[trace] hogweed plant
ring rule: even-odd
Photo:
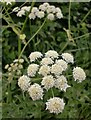
[[[67,89],[69,89],[73,86],[69,85],[69,81],[67,79],[68,76],[66,71],[71,68],[68,67],[72,67],[70,64],[73,64],[73,66],[71,73],[71,77],[73,77],[74,81],[77,81],[77,83],[81,83],[86,77],[86,75],[84,71],[81,67],[74,67],[74,58],[72,54],[68,53],[62,53],[61,55],[57,53],[57,52],[53,50],[50,50],[43,54],[42,53],[37,51],[33,52],[29,55],[30,63],[27,68],[27,72],[21,76],[19,78],[17,83],[19,87],[20,87],[23,92],[27,92],[32,100],[36,102],[36,101],[41,100],[45,101],[44,98],[46,97],[44,97],[50,89],[52,90],[52,94],[53,96],[44,103],[46,106],[45,110],[49,110],[50,114],[51,113],[57,114],[62,113],[65,108],[65,103],[63,99],[59,96],[54,95],[53,90],[53,88],[57,89],[59,93],[59,91],[67,92]],[[23,59],[17,60],[18,59],[14,60],[14,63],[11,63],[10,65],[11,67],[8,65],[5,66],[5,69],[8,69],[9,73],[9,74],[16,70],[17,68],[18,72],[21,68],[23,68],[21,64],[23,61],[24,63]],[[16,62],[18,62],[20,63],[19,66]],[[37,79],[38,83],[34,81]]]
[[[2,17],[6,22],[8,25],[18,37],[18,42],[17,46],[18,48],[18,52],[17,59],[13,60],[13,62],[9,64],[6,64],[5,67],[6,73],[4,74],[7,79],[9,84],[8,89],[6,94],[8,95],[8,103],[11,102],[10,99],[10,94],[12,98],[10,87],[13,83],[11,82],[16,82],[13,84],[17,86],[15,87],[20,90],[22,94],[23,92],[22,100],[23,98],[23,104],[25,105],[27,101],[27,97],[30,102],[33,102],[35,106],[39,107],[40,109],[40,105],[38,106],[38,101],[41,102],[41,109],[42,107],[41,113],[42,111],[45,113],[47,112],[52,115],[56,115],[64,113],[65,110],[67,105],[65,98],[67,94],[66,93],[72,88],[74,94],[75,90],[74,92],[75,85],[82,83],[86,78],[86,74],[84,70],[80,66],[76,65],[75,59],[71,53],[69,52],[63,52],[63,51],[67,46],[69,42],[73,42],[75,44],[74,40],[71,35],[70,24],[70,11],[71,3],[70,1],[69,8],[68,29],[63,28],[67,35],[68,42],[65,44],[61,51],[62,52],[58,52],[52,49],[53,50],[49,49],[45,54],[43,51],[41,52],[37,50],[31,50],[35,52],[31,52],[28,58],[26,57],[27,55],[24,56],[23,51],[24,53],[25,49],[29,44],[42,29],[45,25],[47,21],[50,22],[54,22],[58,19],[64,18],[62,12],[60,8],[55,6],[48,3],[44,3],[38,6],[34,6],[35,2],[31,2],[31,6],[29,5],[25,6],[26,2],[20,6],[18,6],[14,7],[10,12],[8,6],[11,6],[15,4],[15,0],[1,0],[3,7],[2,11],[6,12],[2,15]],[[37,21],[38,20],[42,23],[32,36],[27,41],[27,36],[25,32],[24,32],[28,19],[31,23],[31,21]],[[21,18],[25,17],[25,21],[23,21],[23,24],[19,22],[18,24],[14,22],[11,16],[10,16],[13,12],[17,18]],[[24,46],[22,48],[21,46],[22,42]],[[22,98],[18,98],[20,102]],[[44,20],[43,24],[41,21],[43,21]],[[35,22],[36,26],[37,26],[36,22]],[[36,111],[38,110],[33,109]],[[25,61],[26,59],[27,63]]]

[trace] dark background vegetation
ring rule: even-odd
[[[10,102],[7,102],[7,95],[6,93],[8,89],[7,84],[7,80],[4,76],[3,79],[3,112],[3,118],[29,118],[34,119],[32,118],[37,118],[42,114],[40,118],[45,120],[52,119],[65,118],[69,119],[72,118],[76,118],[79,120],[91,120],[91,67],[91,39],[91,35],[85,33],[90,33],[91,29],[91,13],[88,15],[84,21],[82,21],[84,17],[89,11],[91,8],[91,4],[86,2],[82,3],[83,2],[73,2],[71,5],[71,17],[70,15],[72,37],[74,38],[78,37],[80,38],[74,39],[75,43],[75,45],[73,42],[69,42],[67,46],[65,47],[66,43],[68,42],[68,38],[66,33],[63,28],[69,29],[68,28],[68,17],[69,13],[68,11],[69,7],[69,3],[60,3],[54,2],[56,3],[49,3],[51,4],[59,7],[63,10],[62,11],[64,18],[60,20],[56,20],[51,22],[48,21],[42,29],[30,43],[26,48],[24,52],[24,56],[28,57],[31,52],[34,51],[40,51],[43,53],[51,49],[55,50],[59,53],[66,52],[70,52],[74,55],[75,59],[75,64],[81,67],[85,70],[87,76],[85,81],[83,81],[83,83],[76,84],[74,85],[74,89],[72,88],[69,90],[64,94],[64,98],[66,103],[66,105],[65,109],[62,114],[57,115],[49,114],[49,112],[48,111],[44,112],[45,106],[43,106],[40,108],[35,107],[33,102],[29,99],[28,95],[26,95],[26,100],[24,101],[21,94],[22,94],[20,90],[18,90],[17,82],[13,82],[11,88],[11,94],[12,98]],[[4,67],[7,63],[9,64],[15,59],[18,57],[18,44],[17,39],[18,39],[17,35],[13,32],[11,28],[6,28],[4,27],[8,24],[3,20],[3,26],[4,26],[2,30],[3,31],[2,38],[3,42],[2,47],[2,63],[3,72],[5,72]],[[38,18],[37,20],[33,21],[28,20],[26,27],[24,31],[27,37],[27,41],[34,34],[39,27],[43,21],[42,19],[41,22]],[[19,18],[13,13],[11,15],[15,23],[19,24],[24,22],[25,18],[26,17]],[[16,6],[18,6],[23,3],[16,3],[15,7]],[[37,6],[42,3],[36,3],[35,6]],[[42,104],[39,100],[38,105]],[[22,43],[22,49],[24,45]],[[38,112],[40,109],[41,113]],[[31,23],[31,28],[30,26]]]

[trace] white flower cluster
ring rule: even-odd
[[[19,17],[23,17],[21,16],[26,14],[25,13],[30,11],[31,6],[25,6],[20,9],[19,7],[15,7],[13,10],[13,12],[18,12],[17,15]]]
[[[9,5],[10,4],[11,6],[14,1],[15,3],[15,0],[1,0],[0,2],[5,3],[7,4],[5,5]]]
[[[38,59],[39,57],[40,59],[43,55],[42,56],[41,52],[35,51],[36,52],[32,52],[29,56],[30,60],[30,62],[32,62]]]
[[[54,98],[50,98],[48,101],[47,103],[46,101],[46,107],[47,105],[46,110],[48,109],[50,112],[51,113],[56,113],[57,114],[63,111],[65,104],[63,100],[64,99],[62,99],[58,97],[52,97]]]
[[[35,64],[30,64],[28,67],[27,71],[28,75],[28,76],[32,77],[35,76],[35,75],[38,70],[39,65]]]
[[[85,81],[86,75],[84,71],[81,67],[75,67],[73,70],[73,76],[76,82],[77,79],[79,81],[77,82],[82,82],[84,79]]]
[[[48,75],[48,76],[43,77],[43,79],[41,83],[44,87],[46,90],[47,90],[53,87],[54,85],[54,79],[52,75]]]
[[[61,90],[66,92],[66,90],[69,86],[70,87],[67,83],[67,80],[65,76],[62,75],[58,77],[55,81],[55,87]]]
[[[35,101],[36,100],[43,99],[43,90],[39,84],[35,83],[29,87],[28,91],[31,98]]]
[[[18,84],[20,88],[24,91],[27,91],[30,85],[30,78],[25,75],[21,76],[18,80]]]
[[[18,84],[21,89],[28,92],[30,96],[33,101],[41,99],[43,99],[44,93],[45,90],[46,92],[54,87],[57,89],[59,89],[59,92],[62,91],[66,92],[69,87],[71,87],[72,86],[68,85],[68,81],[65,73],[68,68],[68,64],[70,63],[73,64],[74,62],[74,58],[72,54],[68,53],[62,53],[60,56],[56,51],[52,50],[48,50],[44,55],[40,52],[37,51],[33,52],[29,55],[30,63],[27,69],[27,75],[25,75],[21,76],[18,80]],[[65,104],[63,100],[59,97],[52,97],[54,98],[50,98],[46,103],[46,110],[49,110],[51,114],[52,113],[58,114],[63,111]],[[83,69],[79,67],[75,67],[73,70],[73,77],[75,81],[78,80],[78,82],[82,82],[86,77],[86,75]],[[34,82],[33,79],[35,79],[36,75],[39,79],[39,81],[41,80],[40,84]],[[18,60],[14,61],[15,62]],[[43,9],[42,7],[41,9]],[[44,9],[45,11],[45,8]],[[7,66],[6,67],[7,69]]]
[[[55,19],[56,18],[60,19],[64,17],[63,16],[61,9],[58,7],[53,6],[55,5],[51,5],[48,3],[44,3],[42,4],[38,7],[33,7],[32,9],[31,6],[24,6],[20,9],[21,8],[15,7],[13,10],[13,12],[18,12],[17,15],[18,17],[22,17],[22,15],[25,15],[25,12],[29,12],[30,10],[30,7],[31,9],[31,12],[29,14],[29,18],[34,20],[36,18],[41,18],[39,19],[46,17],[47,17],[47,19],[51,20],[51,21]]]

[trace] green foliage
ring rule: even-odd
[[[68,78],[69,84],[73,86],[64,93],[60,93],[54,89],[53,90],[55,95],[58,96],[63,96],[66,104],[65,107],[64,111],[60,114],[57,115],[51,114],[47,111],[45,111],[45,105],[43,101],[39,101],[33,102],[27,93],[23,94],[21,90],[19,88],[17,84],[17,79],[15,78],[11,82],[10,84],[8,80],[7,81],[7,76],[5,76],[6,71],[5,71],[4,67],[6,64],[10,64],[15,59],[19,57],[19,36],[14,30],[11,26],[13,25],[13,27],[19,31],[24,23],[25,17],[19,18],[13,13],[10,14],[15,24],[11,23],[9,26],[3,17],[2,19],[3,23],[2,30],[2,55],[3,53],[2,60],[3,81],[2,92],[3,99],[2,104],[2,114],[3,118],[28,118],[32,119],[37,118],[45,120],[52,119],[56,119],[65,118],[69,119],[72,118],[76,118],[80,120],[84,119],[85,120],[90,120],[91,118],[91,68],[90,70],[91,63],[91,59],[90,55],[91,45],[90,38],[91,40],[91,32],[90,34],[91,29],[90,20],[91,16],[90,12],[88,16],[86,16],[87,14],[90,10],[90,3],[79,3],[73,2],[71,3],[70,22],[70,29],[71,33],[69,32],[70,35],[74,41],[75,42],[69,41],[69,39],[67,33],[64,29],[68,30],[69,5],[68,1],[67,3],[60,3],[54,2],[56,3],[51,3],[49,4],[54,4],[56,6],[61,7],[64,18],[60,20],[48,21],[48,19],[42,28],[38,33],[30,42],[27,46],[22,55],[26,62],[24,64],[24,72],[26,71],[26,67],[28,63],[28,62],[27,58],[32,51],[40,51],[43,53],[51,49],[55,50],[59,53],[66,52],[71,52],[75,57],[75,63],[76,63],[85,70],[86,74],[87,75],[86,80],[81,83],[78,84],[71,79],[71,77]],[[27,42],[36,32],[42,24],[44,20],[37,19],[33,21],[28,19],[24,30],[22,33],[26,35],[26,37],[25,41]],[[48,93],[45,97],[46,100],[52,96],[50,91],[48,91]],[[24,46],[24,42],[20,41],[21,45],[22,50]],[[16,3],[15,6],[19,6],[23,3]],[[11,8],[7,11],[11,13]],[[35,3],[35,5],[42,4],[40,3]],[[26,4],[31,5],[31,2]],[[5,10],[4,9],[3,14],[5,14]],[[14,8],[14,6],[11,7]]]

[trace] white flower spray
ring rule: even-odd
[[[33,7],[30,13],[29,14],[29,19],[32,19],[33,20],[37,18],[41,19],[47,17],[48,20],[52,21],[56,19],[60,19],[64,17],[63,16],[61,9],[58,7],[53,6],[55,5],[51,5],[48,3],[44,3],[40,5],[38,6],[40,7]],[[21,16],[26,15],[26,12],[29,12],[31,7],[32,6],[25,6],[21,7],[21,9],[15,9],[17,8],[16,6],[13,10],[13,12],[18,12],[17,15],[19,17],[23,17]]]
[[[67,89],[70,89],[71,85],[69,85],[69,82],[67,78],[66,77],[67,74],[65,74],[68,69],[68,65],[73,64],[74,64],[74,58],[72,54],[68,53],[62,53],[60,56],[56,51],[52,50],[50,50],[43,54],[42,53],[37,51],[33,52],[31,52],[29,56],[30,62],[29,66],[27,68],[27,75],[23,75],[19,77],[18,81],[18,85],[21,89],[22,91],[30,93],[29,94],[30,98],[34,101],[39,100],[43,100],[44,94],[45,93],[54,88],[58,90],[59,92],[64,91],[62,92],[67,92]],[[53,97],[46,101],[48,102],[44,103],[46,104],[46,110],[49,110],[50,113],[58,114],[63,112],[64,108],[65,108],[65,104],[63,99],[59,97],[57,97],[53,95]],[[23,68],[22,63],[25,61],[22,59],[16,59],[9,65],[8,63],[5,67],[5,69],[8,69],[9,75],[11,72],[11,75],[13,70],[16,73]],[[74,81],[78,81],[78,83],[81,82],[86,79],[86,74],[82,68],[80,67],[74,67],[72,73]],[[37,83],[32,80],[37,78],[35,77],[38,77],[40,82],[38,83]],[[33,12],[36,13],[37,9],[35,9],[37,8],[33,9]],[[42,6],[39,7],[42,9],[43,9]],[[58,7],[57,10],[59,10]],[[20,75],[19,72],[18,74]]]

